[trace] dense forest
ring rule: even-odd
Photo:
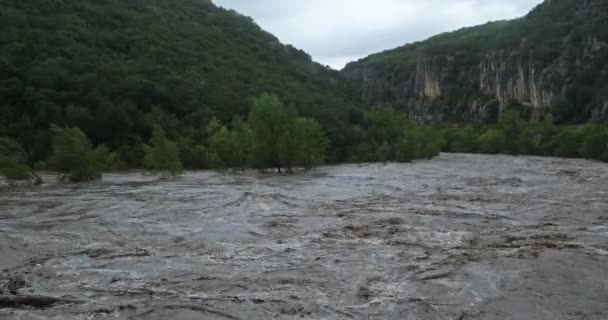
[[[208,0],[182,0],[176,3],[158,0],[140,0],[128,1],[110,0],[98,1],[56,0],[43,2],[31,0],[7,0],[0,3],[0,136],[10,136],[22,144],[30,162],[45,160],[50,154],[50,125],[78,127],[96,144],[104,144],[117,151],[129,166],[142,166],[143,152],[139,146],[150,138],[155,124],[162,126],[169,138],[177,141],[182,151],[206,138],[204,128],[213,116],[227,123],[236,115],[246,117],[251,107],[253,98],[265,92],[273,92],[304,116],[318,118],[332,142],[330,158],[337,161],[346,158],[340,146],[348,144],[342,134],[350,118],[361,106],[338,72],[313,62],[306,52],[282,44],[273,36],[260,29],[250,18],[217,7]]]
[[[589,158],[608,161],[608,128],[600,117],[588,124],[597,101],[601,101],[606,83],[605,56],[593,60],[568,80],[585,86],[584,93],[565,90],[563,102],[531,121],[529,106],[513,100],[492,119],[423,121],[401,105],[388,100],[371,101],[360,94],[359,85],[349,73],[365,63],[397,75],[410,73],[418,56],[433,52],[449,52],[475,60],[488,49],[518,42],[527,28],[543,28],[543,33],[532,33],[535,46],[529,53],[551,56],[564,54],[563,48],[549,40],[565,28],[563,19],[572,19],[571,25],[582,23],[569,15],[553,24],[548,17],[567,11],[570,0],[546,2],[527,17],[541,16],[544,24],[518,23],[518,28],[508,27],[508,23],[500,22],[443,35],[409,47],[372,56],[339,72],[313,62],[307,53],[282,43],[261,29],[250,18],[218,7],[208,0],[185,0],[174,3],[158,0],[117,1],[59,0],[41,2],[32,0],[0,0],[0,173],[8,179],[32,179],[40,184],[36,170],[53,170],[70,181],[85,181],[99,178],[102,172],[131,168],[144,168],[178,174],[184,169],[245,168],[291,172],[296,168],[311,169],[323,163],[409,161],[434,157],[442,151],[546,155]],[[599,29],[606,21],[601,19],[586,25]],[[392,68],[397,61],[400,65],[398,74]]]

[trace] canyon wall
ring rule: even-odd
[[[363,98],[370,103],[386,102],[407,111],[414,117],[422,119],[453,118],[495,121],[502,111],[512,107],[517,107],[533,120],[542,118],[544,114],[577,108],[581,118],[605,121],[608,113],[608,68],[606,62],[608,55],[608,42],[600,21],[606,16],[606,1],[592,0],[573,2],[569,0],[556,0],[546,2],[526,17],[511,21],[494,23],[441,35],[422,42],[377,54],[350,64],[342,71],[345,76],[356,83]],[[543,19],[553,10],[557,14],[564,13],[567,8],[572,16],[563,17],[567,22],[556,22],[554,27],[546,25]],[[538,25],[548,28],[542,32],[538,30],[525,30]]]

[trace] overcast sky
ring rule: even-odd
[[[471,26],[493,20],[508,19],[522,16],[543,0],[213,0],[217,4],[226,8],[230,8],[253,18],[264,29],[275,35],[284,43],[293,45],[311,54],[316,61],[340,69],[348,62],[361,58],[373,53],[430,37],[438,33],[455,30],[465,26]]]

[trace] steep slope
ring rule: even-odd
[[[436,36],[427,40],[373,55],[346,66],[342,73],[359,86],[363,98],[369,102],[389,102],[421,118],[482,119],[493,122],[498,116],[499,112],[507,108],[519,108],[535,120],[550,111],[559,123],[580,123],[592,119],[607,120],[608,113],[608,0],[547,0],[523,18],[510,21],[499,21]]]
[[[358,103],[348,91],[339,73],[316,63],[305,52],[282,44],[273,36],[263,31],[250,18],[216,7],[210,0],[102,0],[3,0],[0,4],[0,134],[17,138],[26,148],[32,160],[43,159],[48,155],[48,124],[79,126],[97,143],[105,143],[114,148],[128,148],[148,139],[152,120],[163,122],[170,135],[184,137],[201,128],[215,115],[226,122],[236,115],[247,115],[252,97],[266,91],[280,95],[283,100],[299,109],[301,114],[318,118],[327,129],[335,145],[341,143],[335,129],[346,123],[349,110]]]

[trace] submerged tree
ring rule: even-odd
[[[231,125],[232,128],[231,133],[231,138],[233,141],[233,145],[236,151],[233,154],[233,160],[232,162],[233,168],[238,168],[244,171],[244,169],[250,165],[251,161],[251,154],[254,144],[253,135],[249,124],[244,121],[240,118],[234,118]]]
[[[9,138],[4,137],[0,137],[0,175],[3,176],[10,181],[29,180],[34,179],[37,185],[42,184],[43,181],[27,163],[27,155],[21,146],[15,141]]]
[[[296,164],[307,170],[310,170],[324,162],[325,158],[325,153],[329,143],[328,139],[325,136],[320,124],[315,120],[311,118],[299,118],[294,122],[293,132],[297,145],[297,151]]]
[[[254,100],[254,106],[250,114],[248,124],[233,125],[233,130],[239,132],[234,139],[240,142],[240,148],[251,146],[250,158],[253,165],[260,169],[275,167],[280,173],[283,168],[288,172],[292,172],[295,167],[310,169],[324,162],[328,142],[319,123],[315,119],[299,117],[293,109],[285,106],[276,95],[264,94]]]
[[[607,128],[603,128],[599,126],[597,127],[590,127],[586,128],[584,137],[581,145],[579,150],[579,154],[584,157],[590,159],[598,159],[602,160],[607,161],[606,155],[608,155],[608,132]]]
[[[502,132],[498,130],[494,129],[489,129],[482,135],[478,138],[477,143],[479,149],[482,153],[497,154],[506,151],[505,147],[506,143],[505,138]]]
[[[249,125],[239,118],[235,118],[232,122],[232,128],[230,129],[223,125],[216,119],[212,120],[208,126],[209,140],[209,146],[213,153],[217,155],[223,167],[235,169],[245,170],[249,163],[250,155],[253,142]]]
[[[100,145],[91,152],[89,159],[95,169],[100,172],[109,172],[118,170],[126,167],[117,152],[111,152],[108,147],[104,145]]]
[[[417,159],[429,159],[438,156],[447,143],[439,131],[431,127],[426,127],[418,125],[410,125],[402,134],[399,138],[395,146],[395,160],[399,162],[410,162]]]
[[[402,134],[395,146],[395,160],[399,162],[411,162],[416,159],[417,148],[417,144],[415,136],[409,131]]]
[[[232,167],[234,160],[234,153],[238,151],[234,145],[234,142],[230,130],[226,127],[222,125],[216,130],[214,130],[213,134],[209,136],[209,146],[212,151],[216,154],[221,162],[221,167]],[[210,125],[214,125],[213,121]]]
[[[179,157],[179,149],[177,144],[169,139],[167,137],[163,129],[159,126],[155,126],[149,145],[144,145],[144,150],[145,154],[144,159],[144,166],[149,169],[157,171],[167,171],[173,176],[177,175],[183,172],[183,166]]]
[[[550,143],[552,155],[569,158],[572,157],[579,157],[579,148],[580,150],[584,139],[582,132],[579,128],[564,128],[555,135],[552,138]]]
[[[254,100],[253,107],[249,115],[249,124],[254,143],[252,150],[252,164],[259,169],[263,169],[275,167],[281,172],[282,166],[280,156],[281,150],[281,146],[285,146],[286,135],[290,128],[296,117],[295,112],[286,107],[277,96],[264,93]],[[286,153],[284,149],[282,153]]]
[[[82,182],[100,179],[102,172],[114,169],[119,165],[120,161],[116,153],[111,153],[108,148],[102,145],[95,149],[87,136],[78,128],[61,128],[52,124],[51,128],[53,153],[49,161],[50,168],[62,175],[61,180],[68,179],[73,182]]]

